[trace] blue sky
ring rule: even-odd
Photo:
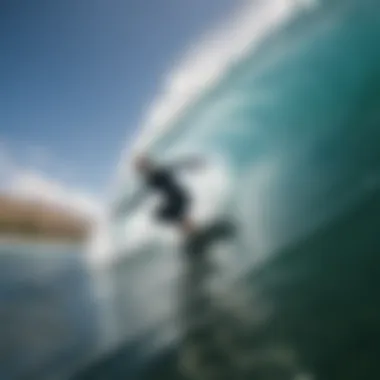
[[[197,39],[216,22],[228,16],[243,1],[229,0],[153,0],[67,0],[63,1],[37,0],[29,1],[10,0],[0,2],[0,146],[2,157],[19,167],[40,171],[56,180],[84,189],[96,194],[102,193],[127,142],[127,135],[138,127],[147,107],[157,95],[160,89],[162,78],[186,50],[189,44]]]

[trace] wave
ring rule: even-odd
[[[151,148],[154,143],[177,127],[180,122],[192,109],[197,104],[203,101],[213,88],[224,81],[229,72],[247,56],[251,55],[267,38],[284,25],[293,17],[306,10],[315,8],[317,2],[304,0],[274,0],[268,1],[261,0],[250,2],[231,17],[204,35],[201,40],[188,49],[183,56],[182,61],[172,69],[163,80],[164,86],[154,102],[149,106],[141,126],[138,128],[134,143],[128,145],[122,155],[117,174],[124,177],[128,165],[129,159],[140,152]]]

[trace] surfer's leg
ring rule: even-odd
[[[160,205],[157,209],[154,214],[155,215],[155,219],[161,222],[169,222],[170,220],[170,211],[167,205]]]
[[[165,211],[167,220],[170,220],[173,224],[177,226],[181,232],[186,237],[193,233],[195,230],[195,226],[189,215],[189,211],[190,207],[189,202],[185,197],[180,197],[174,198],[169,202]]]
[[[192,224],[190,220],[187,216],[188,204],[184,200],[180,199],[173,198],[158,208],[156,214],[156,218],[159,220],[179,227],[184,233],[189,233],[192,229]]]

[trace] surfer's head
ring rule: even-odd
[[[153,160],[152,162],[151,158],[146,155],[141,155],[136,158],[135,159],[135,168],[136,168],[138,172],[145,174],[149,172],[153,169],[154,165]]]

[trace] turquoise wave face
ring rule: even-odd
[[[380,71],[380,51],[374,47],[380,36],[379,17],[370,6],[345,2],[300,18],[236,66],[219,85],[202,98],[153,149],[158,158],[175,157],[181,153],[191,151],[206,157],[220,157],[234,186],[229,196],[234,205],[230,212],[253,232],[257,240],[257,249],[266,253],[301,236],[373,191],[378,182],[379,146],[380,133],[377,125],[378,119]]]
[[[189,181],[200,197],[220,199],[209,209],[224,214],[237,223],[238,235],[224,250],[229,261],[219,279],[230,295],[220,297],[232,299],[246,291],[250,294],[243,303],[249,308],[248,350],[254,348],[251,363],[263,361],[273,367],[287,362],[287,374],[272,378],[369,379],[379,377],[375,358],[380,353],[377,334],[370,336],[378,327],[380,305],[376,296],[380,284],[378,252],[380,248],[377,227],[379,223],[380,111],[380,50],[376,48],[380,35],[380,15],[374,2],[335,1],[295,20],[283,30],[276,33],[252,54],[234,67],[221,83],[206,94],[151,148],[158,160],[173,160],[185,154],[203,155],[220,180],[219,191],[211,189],[204,176],[195,174]],[[175,241],[153,222],[146,228],[147,224],[136,222],[135,211],[149,217],[152,207],[144,203],[117,221],[117,236],[126,259],[114,270],[120,319],[129,323],[121,329],[126,336],[149,336],[146,345],[160,351],[170,337],[181,336],[189,326],[178,325],[177,309],[186,297],[174,295],[180,280],[188,280],[177,261],[181,254]],[[267,379],[261,367],[250,372],[256,379]],[[244,285],[237,291],[230,281],[230,275]],[[141,228],[144,232],[142,239],[128,246]],[[195,318],[200,309],[194,308],[188,315]],[[189,288],[196,292],[198,282],[191,282]],[[300,377],[305,369],[315,377]],[[232,331],[231,325],[224,325],[223,330]],[[260,303],[253,295],[260,292]],[[208,302],[212,305],[212,296],[208,293]],[[135,222],[135,230],[127,226]]]

